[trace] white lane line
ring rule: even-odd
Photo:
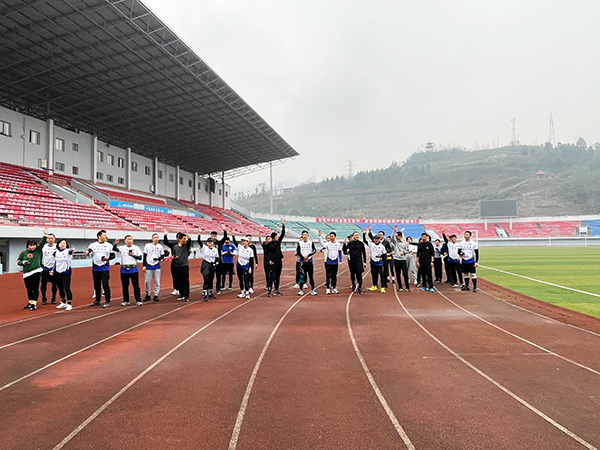
[[[523,399],[496,381],[491,377],[466,360],[437,338],[427,329],[409,312],[396,293],[396,298],[398,302],[407,315],[428,335],[443,348],[482,377],[507,394],[515,400],[571,438],[590,450],[598,450],[597,448],[563,426],[553,419],[545,414]]]
[[[101,318],[114,314],[122,312],[127,309],[119,309],[120,310],[113,311],[109,313],[103,314],[77,322],[58,328],[29,337],[0,346],[0,350],[37,338],[59,331],[85,323]],[[132,309],[134,308],[127,308]]]
[[[238,442],[241,429],[255,380],[262,362],[267,351],[277,331],[284,320],[294,307],[309,294],[308,293],[303,295],[293,304],[288,309],[281,318],[274,328],[266,342],[261,352],[252,372],[245,392],[242,401],[232,433],[228,449],[231,450],[235,450]],[[326,283],[322,283],[316,287],[321,287]],[[340,273],[340,275],[347,271],[347,269]]]
[[[572,364],[597,375],[600,375],[600,372],[568,358],[558,354],[535,343],[513,333],[483,318],[459,305],[450,299],[444,294],[437,289],[436,292],[453,305],[479,320],[495,328],[500,331],[509,335],[538,349],[562,360]]]
[[[351,300],[353,293],[351,293],[346,304],[346,317],[348,330],[355,352],[366,375],[376,395],[398,434],[406,446],[410,450],[414,450],[415,448],[406,432],[400,424],[393,411],[387,402],[370,371],[356,341],[351,324],[349,310]]]
[[[556,284],[533,278],[526,276],[505,271],[487,266],[479,265],[479,267],[483,268],[518,277],[543,284],[563,289],[596,297],[600,297],[600,294],[592,293],[585,291]]]
[[[600,333],[598,333],[576,326],[556,319],[530,310],[512,303],[508,301],[498,297],[487,291],[482,289],[477,290],[481,292],[496,300],[500,301],[509,306],[519,309],[523,311],[537,316],[575,329],[592,335],[600,337]]]
[[[82,423],[58,444],[54,448],[54,450],[61,449],[107,408],[113,403],[143,377],[158,365],[181,347],[207,328],[236,310],[260,297],[257,296],[235,307],[213,320],[196,331],[170,350],[133,379],[91,415]]]

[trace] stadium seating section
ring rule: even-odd
[[[206,232],[220,229],[224,227],[228,230],[235,229],[237,234],[257,234],[260,229],[266,235],[273,230],[280,231],[281,225],[280,220],[250,219],[239,212],[181,200],[177,201],[141,192],[123,192],[106,185],[93,185],[94,189],[114,200],[152,206],[159,206],[199,213],[199,217],[151,212],[134,209],[112,207],[94,198],[95,205],[84,205],[66,200],[47,189],[47,183],[73,188],[70,177],[58,174],[49,174],[45,171],[21,167],[0,162],[0,223],[5,225],[62,227],[119,229],[126,231],[141,230],[162,232],[165,228],[171,231],[187,229],[194,234],[199,226]],[[469,229],[478,238],[515,237],[544,237],[575,236],[580,225],[587,226],[591,236],[600,236],[600,220],[585,220],[513,222],[512,229],[508,223],[488,223],[487,230],[483,223],[476,222],[416,224],[398,224],[398,229],[404,228],[404,235],[417,238],[425,229],[441,236],[443,228],[447,235],[460,234]],[[299,237],[303,230],[308,230],[311,238],[317,238],[319,229],[324,233],[335,231],[340,240],[353,233],[368,227],[368,223],[346,224],[287,220],[286,226],[289,237]],[[371,226],[374,232],[382,230],[389,236],[393,233],[394,224],[375,224]]]

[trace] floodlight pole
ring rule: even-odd
[[[269,197],[270,205],[270,214],[273,214],[273,165],[271,161],[270,164],[270,193]]]
[[[226,205],[225,200],[226,197],[225,192],[225,173],[223,170],[221,174],[222,188],[222,208],[225,209],[226,209]]]

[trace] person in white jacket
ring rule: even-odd
[[[126,244],[118,247],[119,239],[116,239],[113,248],[114,252],[120,253],[121,259],[121,263],[120,270],[123,300],[121,306],[129,306],[129,285],[131,281],[133,288],[135,301],[137,306],[142,306],[143,304],[141,297],[139,282],[139,277],[138,264],[143,258],[143,254],[141,250],[138,246],[133,244],[134,241],[132,235],[127,235],[124,240]]]
[[[318,233],[320,244],[322,248],[321,250],[325,255],[326,283],[326,294],[338,294],[337,285],[337,276],[339,265],[342,259],[342,253],[343,245],[336,241],[337,236],[335,232],[330,232],[328,241],[324,239],[320,229]]]

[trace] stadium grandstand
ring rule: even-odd
[[[298,155],[295,150],[186,44],[140,1],[89,0],[21,2],[3,1],[0,28],[3,38],[0,68],[0,222],[2,229],[0,248],[4,270],[16,271],[15,259],[26,238],[36,237],[45,226],[72,238],[77,246],[79,239],[90,239],[98,229],[129,232],[135,236],[147,238],[148,231],[195,229],[235,228],[240,233],[257,233],[258,225],[230,211],[228,178],[283,162]]]

